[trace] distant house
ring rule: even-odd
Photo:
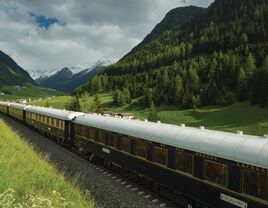
[[[134,119],[134,115],[131,113],[124,113],[118,112],[104,111],[102,115],[106,116],[110,116],[119,118],[130,119]]]

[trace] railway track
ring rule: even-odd
[[[167,200],[155,192],[153,184],[149,184],[147,179],[119,168],[117,165],[105,162],[104,164],[98,160],[93,160],[93,158],[84,158],[80,156],[75,152],[73,150],[64,148],[53,141],[28,128],[20,123],[8,117],[1,115],[3,119],[40,153],[50,160],[59,170],[64,172],[65,176],[69,178],[79,175],[77,181],[83,190],[89,189],[93,198],[94,198],[98,207],[104,208],[123,207],[140,208],[144,207],[153,208],[158,207],[162,208],[181,207]]]

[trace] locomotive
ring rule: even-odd
[[[203,127],[197,128],[187,127],[183,125],[174,125],[137,120],[129,120],[93,114],[88,114],[57,109],[24,105],[4,102],[0,102],[0,112],[36,130],[42,134],[54,138],[58,143],[75,149],[83,155],[94,156],[132,172],[145,177],[156,186],[156,190],[165,197],[186,207],[199,207],[232,208],[238,207],[243,208],[268,208],[268,137],[243,135],[242,132],[232,133],[208,130]]]

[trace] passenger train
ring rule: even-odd
[[[237,208],[268,208],[268,137],[253,136],[208,130],[203,128],[192,128],[181,125],[173,125],[134,120],[129,120],[92,114],[87,114],[76,112],[4,102],[0,102],[0,112],[19,121],[43,134],[57,139],[59,144],[67,145],[78,150],[84,155],[94,156],[132,172],[145,177],[154,184],[157,184],[156,191],[173,201],[178,201],[188,208],[195,207]]]

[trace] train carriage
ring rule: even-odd
[[[6,102],[0,102],[0,113],[2,113],[6,115],[8,115],[9,107],[10,103]]]
[[[219,207],[230,208],[234,207],[251,208],[261,208],[268,207],[268,139],[262,137],[242,135],[229,133],[164,124],[160,124],[148,122],[128,120],[94,115],[85,115],[76,118],[75,123],[75,143],[85,152],[90,152],[103,158],[118,164],[128,169],[139,173],[145,175],[152,180],[160,183],[158,190],[168,197],[174,197],[170,192],[176,193],[182,196],[187,200],[185,206],[195,206],[195,201],[210,207]]]
[[[73,119],[77,116],[84,114],[82,113],[74,112],[49,108],[31,106],[27,108],[26,114],[25,121],[28,125],[44,133],[54,137],[57,138],[59,143],[63,143],[65,139],[67,142],[69,137],[68,137],[70,129],[70,124],[72,119]]]
[[[25,119],[25,110],[29,107],[26,105],[15,103],[11,103],[9,106],[9,110],[8,115],[20,121],[21,122],[23,122]]]

